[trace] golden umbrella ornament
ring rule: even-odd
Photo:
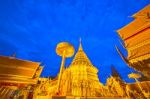
[[[140,79],[141,75],[137,73],[132,73],[127,76],[130,78],[136,79],[135,80],[137,83],[140,89],[144,96],[144,93],[140,84],[138,80],[139,77]]]
[[[62,75],[64,67],[66,57],[72,57],[74,54],[75,49],[74,48],[72,45],[67,42],[62,42],[58,44],[56,48],[56,51],[57,55],[58,55],[62,57],[62,62],[61,63],[59,75],[58,79],[58,83],[57,92],[60,92],[60,82],[62,78]]]

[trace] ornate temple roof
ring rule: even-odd
[[[124,61],[131,67],[141,72],[149,79],[150,77],[150,71],[149,73],[150,67],[149,68],[150,62],[150,34],[150,4],[144,8],[133,15],[134,20],[130,23],[125,26],[117,31],[124,43],[123,47],[127,50],[128,54],[129,55],[125,58],[119,49],[117,47],[117,50],[121,56]]]
[[[80,40],[80,44],[77,52],[71,64],[72,65],[83,65],[90,66],[96,69],[98,68],[94,67],[90,60],[84,51],[82,45],[81,41]]]
[[[44,67],[41,67],[39,62],[35,62],[24,60],[19,59],[12,57],[0,56],[0,83],[19,83],[32,84],[36,84],[39,76],[40,76],[41,72],[43,68]]]
[[[149,28],[150,24],[149,21],[150,23],[150,5],[147,6],[138,12],[133,15],[134,19],[130,24],[128,24],[122,28],[118,30],[117,31],[121,38],[125,41],[139,34],[140,34],[140,31],[141,33],[143,29],[145,29]]]
[[[122,28],[117,31],[120,36],[124,42],[125,45],[124,45],[128,52],[128,56],[127,59],[128,59],[130,63],[135,63],[135,62],[144,60],[150,58],[150,34],[149,36],[150,30],[150,5],[146,6],[146,7],[135,14],[133,15],[134,19],[132,22]]]
[[[133,15],[132,16],[132,17],[137,18],[145,18],[150,17],[149,15],[150,13],[150,4],[147,5],[147,6]]]
[[[83,64],[92,65],[92,64],[83,50],[81,42],[78,49],[78,50],[71,64],[72,65]]]

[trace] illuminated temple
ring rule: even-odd
[[[82,46],[81,39],[80,41],[78,49],[72,61],[69,66],[65,66],[65,60],[69,57],[73,57],[75,48],[70,44],[66,42],[62,42],[56,46],[56,51],[57,55],[61,56],[62,58],[60,69],[56,77],[52,78],[51,77],[47,78],[41,78],[40,75],[43,68],[39,62],[33,62],[25,60],[18,59],[13,57],[0,56],[0,99],[149,99],[150,97],[150,34],[150,5],[145,7],[145,8],[133,15],[134,20],[130,23],[117,31],[121,38],[123,42],[123,47],[128,51],[128,56],[125,58],[117,46],[116,48],[121,57],[131,68],[135,69],[139,73],[132,73],[127,76],[130,78],[135,79],[136,83],[128,83],[124,82],[117,70],[115,66],[111,66],[112,75],[106,80],[106,84],[102,84],[99,79],[98,74],[99,70],[94,66],[84,51],[84,49]]]
[[[14,57],[10,57],[0,56],[0,99],[10,99],[12,96],[13,98],[17,97],[16,99],[19,97],[21,97],[21,94],[24,94],[24,99],[28,99],[32,94],[33,93],[25,90],[32,90],[32,87],[37,84],[40,75],[43,68],[44,67],[40,66],[40,64],[41,63],[28,61],[17,59]]]
[[[75,55],[73,60],[69,66],[65,68],[64,64],[63,66],[62,64],[62,70],[60,66],[60,71],[56,78],[53,79],[41,78],[41,84],[38,85],[34,94],[35,99],[40,99],[44,98],[49,99],[49,98],[60,99],[58,98],[62,99],[64,97],[65,99],[69,99],[92,98],[100,99],[98,98],[103,97],[110,99],[110,97],[115,97],[119,99],[125,96],[126,96],[125,87],[125,82],[123,81],[122,80],[119,74],[113,66],[112,67],[112,76],[109,78],[108,78],[106,86],[102,84],[99,80],[98,75],[98,69],[94,66],[93,65],[87,56],[82,47],[81,41],[77,52]],[[66,47],[66,45],[63,41],[64,46],[62,48]],[[60,75],[62,77],[59,79]]]
[[[129,24],[117,31],[120,36],[124,42],[124,46],[127,50],[128,54],[127,60],[123,55],[121,55],[127,64],[132,67],[136,70],[137,70],[143,73],[146,78],[150,79],[150,5],[149,5],[137,13],[133,15],[134,21],[133,21]]]

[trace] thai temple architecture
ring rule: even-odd
[[[40,63],[36,62],[27,61],[18,59],[14,57],[12,57],[0,56],[0,99],[9,99],[10,97],[14,99],[16,97],[23,99],[28,99],[32,93],[32,92],[30,93],[27,91],[32,89],[30,88],[37,84],[39,77],[43,68],[43,67],[40,66]],[[18,95],[20,96],[17,96]]]
[[[61,85],[59,92],[56,91],[57,87],[59,87],[57,83],[58,83],[58,77],[60,74],[54,79],[53,80],[47,79],[48,80],[44,82],[50,86],[44,86],[47,87],[47,92],[46,92],[48,96],[46,97],[56,96],[54,97],[61,96],[71,97],[71,99],[74,99],[76,97],[80,98],[81,97],[92,97],[105,96],[106,89],[102,83],[100,83],[98,76],[98,69],[94,66],[93,65],[85,53],[82,47],[82,46],[81,42],[80,45],[76,54],[71,64],[67,67],[63,69],[62,76],[60,83],[60,87]],[[34,95],[37,96],[38,98],[38,95]],[[37,92],[39,91],[35,91]],[[39,93],[35,93],[37,94]]]
[[[122,28],[117,31],[120,36],[124,42],[124,46],[127,50],[128,54],[128,57],[126,58],[122,55],[122,57],[129,66],[142,73],[148,79],[150,79],[150,5],[149,5],[145,7],[145,8],[133,15],[134,21],[133,21],[129,24]],[[120,53],[121,55],[121,51]]]
[[[112,75],[106,80],[106,84],[102,84],[99,79],[98,74],[98,70],[92,63],[84,51],[82,45],[81,40],[77,51],[72,61],[69,66],[66,66],[65,63],[66,58],[74,56],[74,47],[70,44],[66,42],[62,42],[57,45],[56,50],[57,55],[61,56],[62,60],[59,72],[56,77],[52,78],[51,77],[47,78],[41,78],[40,75],[43,68],[39,62],[33,62],[25,60],[18,59],[13,57],[0,56],[0,99],[150,99],[150,40],[150,5],[149,5],[137,13],[132,16],[136,19],[135,20],[123,28],[118,30],[118,33],[122,39],[124,43],[124,48],[126,48],[128,52],[128,58],[124,57],[118,47],[116,47],[123,60],[131,67],[138,71],[140,73],[132,73],[127,76],[132,79],[133,79],[137,82],[131,83],[126,83],[119,74],[115,66],[111,66]],[[138,79],[143,77],[145,78],[140,81]]]
[[[124,43],[125,44],[122,44],[125,49],[127,50],[128,54],[127,58],[123,56],[123,55],[117,46],[117,50],[121,56],[124,61],[132,68],[138,71],[142,76],[134,74],[128,74],[129,78],[132,78],[136,80],[136,83],[131,84],[127,84],[126,88],[127,94],[133,97],[133,96],[137,96],[138,97],[143,95],[145,97],[150,97],[149,95],[150,93],[150,5],[147,6],[135,14],[133,16],[134,20],[130,23],[117,31]],[[142,82],[140,82],[136,79],[140,78]],[[137,94],[141,92],[143,93],[141,94]],[[139,88],[136,87],[138,86]]]
[[[78,50],[72,62],[68,68],[67,67],[64,73],[62,78],[62,82],[61,84],[65,87],[60,90],[63,92],[63,95],[80,96],[78,97],[87,96],[94,96],[98,95],[98,92],[103,91],[103,86],[99,81],[98,74],[97,76],[98,70],[95,66],[94,68],[93,64],[90,61],[87,56],[84,52],[82,48],[81,42]],[[68,80],[68,76],[70,76],[69,78]]]

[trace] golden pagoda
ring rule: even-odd
[[[53,79],[48,79],[44,82],[38,85],[37,90],[36,90],[34,95],[36,98],[34,99],[36,99],[43,97],[45,98],[50,97],[48,98],[52,97],[57,99],[59,97],[67,97],[69,99],[68,97],[70,97],[73,99],[76,98],[85,97],[83,98],[90,97],[94,97],[105,96],[105,91],[107,90],[102,83],[100,83],[97,73],[98,73],[98,69],[94,66],[93,65],[85,53],[82,47],[81,41],[77,52],[73,60],[70,65],[66,68],[64,68],[66,66],[61,66],[63,67],[62,75],[61,72],[61,68],[57,77]],[[48,94],[44,96],[40,95],[38,96],[39,93],[42,93],[41,90],[44,89],[43,92],[43,94],[47,93]],[[60,74],[61,76],[60,82],[59,80]],[[59,91],[56,90],[59,88]],[[43,86],[42,88],[39,86]],[[61,82],[60,83],[60,84],[57,83]]]
[[[124,47],[126,48],[128,53],[128,57],[126,58],[122,55],[120,50],[117,48],[118,51],[121,56],[128,65],[136,70],[137,70],[143,73],[146,78],[150,80],[150,5],[146,6],[146,7],[135,14],[133,16],[134,20],[129,24],[122,28],[117,31],[120,36],[122,39],[124,43]]]
[[[68,68],[66,68],[63,74],[62,80],[61,82],[61,86],[64,86],[61,89],[62,95],[76,96],[77,97],[97,96],[102,95],[100,96],[104,95],[99,93],[101,91],[102,93],[103,89],[103,85],[99,82],[98,74],[97,76],[98,70],[95,66],[94,67],[87,56],[83,50],[81,42],[80,41],[80,45],[76,54],[72,62]]]
[[[71,63],[68,67],[64,66],[64,62],[64,61],[61,62],[63,63],[62,65],[61,63],[60,71],[57,76],[53,79],[49,78],[41,78],[40,77],[39,82],[34,88],[33,96],[34,98],[33,99],[78,99],[87,99],[85,98],[94,99],[104,98],[109,99],[114,99],[114,97],[120,99],[125,99],[123,98],[127,97],[126,90],[126,85],[127,85],[121,78],[117,72],[113,67],[112,70],[112,75],[111,77],[107,79],[106,85],[103,85],[99,80],[97,73],[98,73],[98,69],[94,66],[93,65],[84,51],[82,47],[81,41],[78,50],[73,59]],[[67,51],[66,48],[69,48],[70,50],[69,44],[63,42],[59,44],[59,48],[58,46],[60,52],[63,53],[63,50]],[[70,48],[72,49],[68,52],[71,53],[72,53],[73,48]],[[62,56],[64,55],[60,54],[60,56]],[[63,59],[63,56],[61,60],[65,60]]]

